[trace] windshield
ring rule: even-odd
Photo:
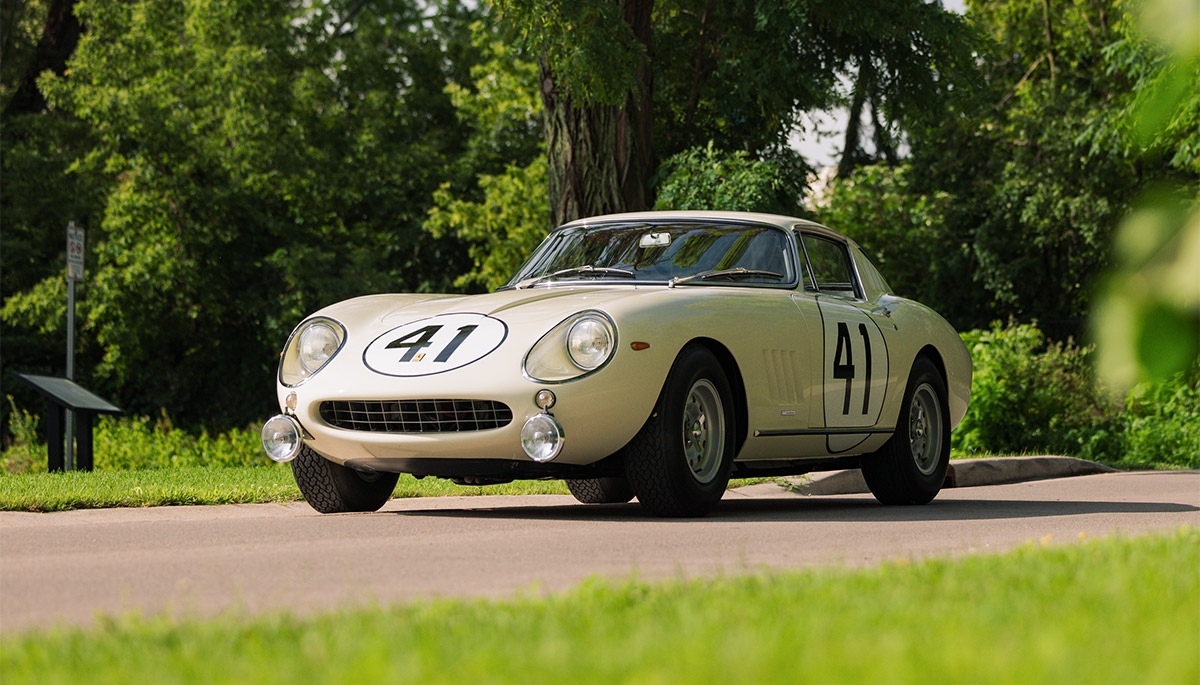
[[[608,224],[565,229],[552,234],[533,254],[505,287],[530,287],[538,283],[567,280],[593,280],[728,285],[732,283],[748,285],[789,285],[795,282],[793,262],[786,232],[770,226],[694,222]]]

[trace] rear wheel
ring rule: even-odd
[[[380,473],[366,474],[326,459],[305,445],[291,462],[294,476],[304,499],[320,513],[369,512],[378,510],[390,497],[398,480],[398,474]]]
[[[656,516],[701,516],[709,512],[721,498],[727,486],[734,456],[734,416],[730,388],[726,375],[714,356],[705,347],[693,346],[682,351],[672,368],[654,411],[641,430],[623,451],[627,478],[641,505]]]
[[[920,358],[914,364],[903,400],[901,415],[894,435],[880,450],[863,458],[862,469],[864,479],[876,499],[885,504],[924,504],[934,499],[944,484],[949,463],[950,431],[946,385],[936,367],[928,359]]]
[[[630,501],[634,495],[628,481],[624,476],[583,479],[566,479],[566,484],[570,492],[579,502],[589,504],[622,503]]]

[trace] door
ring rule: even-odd
[[[877,433],[891,433],[894,427],[879,425],[889,378],[889,354],[883,332],[867,311],[867,304],[862,298],[862,289],[844,243],[816,234],[802,233],[802,243],[809,271],[804,287],[815,294],[822,324],[822,351],[821,404],[829,454],[849,453]]]

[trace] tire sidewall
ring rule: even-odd
[[[714,356],[703,347],[692,347],[684,350],[671,370],[659,404],[660,419],[658,428],[661,432],[668,479],[673,488],[686,499],[704,503],[709,507],[721,498],[727,486],[733,463],[735,423],[730,386],[726,375]],[[684,410],[688,395],[695,383],[704,378],[714,385],[721,400],[724,425],[724,433],[720,465],[714,478],[707,483],[697,481],[687,464],[684,448],[682,430]]]
[[[949,466],[950,442],[949,410],[946,385],[936,367],[926,359],[922,358],[916,361],[906,389],[893,443],[893,457],[902,475],[921,496],[917,499],[931,500],[942,488]],[[939,427],[941,452],[936,468],[929,476],[920,471],[912,454],[909,415],[914,396],[923,383],[930,385],[934,390],[941,414]]]

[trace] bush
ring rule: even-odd
[[[1051,453],[1089,459],[1124,468],[1171,467],[1200,468],[1200,362],[1189,371],[1158,382],[1136,386],[1124,400],[1113,396],[1095,380],[1092,348],[1048,341],[1036,325],[1010,323],[1004,326],[996,323],[988,330],[967,331],[961,335],[972,355],[974,370],[970,408],[960,427],[952,434],[953,449],[968,453]]]
[[[187,466],[266,466],[272,463],[262,454],[258,428],[254,426],[212,435],[203,430],[196,434],[173,427],[169,418],[164,414],[155,421],[147,417],[99,417],[94,426],[94,465],[97,470],[117,470],[171,468]],[[48,462],[44,434],[36,429],[38,418],[27,411],[13,409],[13,440],[0,457],[0,471],[10,473],[45,471]]]
[[[1071,341],[1060,343],[1049,342],[1035,325],[1010,323],[1004,327],[997,322],[988,330],[963,332],[962,337],[972,356],[974,367],[970,408],[963,422],[953,435],[954,448],[967,452],[1018,453],[1044,451],[1060,454],[1112,454],[1120,441],[1118,421],[1120,405],[1096,385],[1092,371],[1092,348],[1075,346]]]
[[[1194,469],[1200,468],[1200,364],[1195,364],[1189,372],[1178,374],[1164,381],[1135,387],[1126,400],[1126,410],[1123,416],[1124,438],[1124,451],[1117,465],[1129,468],[1166,465]]]
[[[715,149],[711,140],[706,147],[696,147],[677,154],[664,161],[658,172],[664,179],[657,188],[656,210],[700,210],[745,211],[793,214],[797,212],[799,199],[803,189],[802,177],[790,172],[788,165],[775,160],[753,159],[744,151],[726,152]]]

